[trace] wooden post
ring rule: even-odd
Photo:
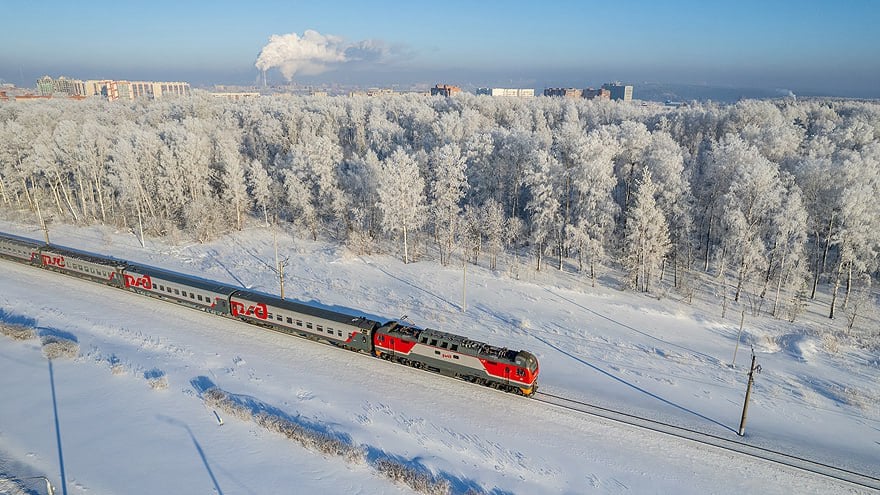
[[[753,383],[753,376],[756,371],[760,373],[760,366],[755,366],[756,358],[753,350],[748,383],[739,430],[738,432],[739,436],[744,436],[745,426],[750,396]]]

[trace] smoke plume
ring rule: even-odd
[[[291,81],[295,75],[317,75],[346,64],[354,64],[360,62],[380,62],[387,58],[390,52],[384,42],[376,40],[365,40],[353,43],[347,43],[341,37],[321,34],[313,30],[306,30],[301,37],[295,33],[271,36],[267,45],[263,47],[255,63],[256,67],[264,73],[273,68],[278,68],[287,81]]]

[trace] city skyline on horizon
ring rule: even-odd
[[[472,4],[457,0],[443,3],[444,9],[430,9],[431,4],[405,4],[384,0],[366,5],[345,0],[328,5],[300,2],[262,1],[246,5],[226,0],[177,5],[165,0],[150,3],[150,10],[126,3],[111,12],[92,5],[75,6],[51,0],[30,7],[18,4],[6,5],[7,19],[18,20],[0,32],[0,44],[11,48],[0,54],[0,80],[29,88],[41,76],[80,78],[187,81],[196,86],[225,85],[258,85],[265,76],[271,84],[381,86],[448,83],[478,87],[589,87],[612,81],[757,88],[810,94],[870,98],[880,98],[880,38],[873,29],[880,17],[880,4],[866,0],[847,0],[830,9],[818,1],[778,1],[768,5],[755,0],[709,6],[695,0],[678,0],[661,5],[633,0],[610,2],[555,2],[546,7],[520,1]]]

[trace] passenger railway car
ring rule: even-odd
[[[144,265],[41,243],[32,240],[0,234],[0,257],[14,261],[40,267],[239,320],[281,332],[331,344],[353,351],[371,354],[380,358],[526,396],[532,396],[537,389],[539,364],[534,354],[522,350],[516,351],[494,346],[459,335],[402,324],[398,321],[382,323],[365,317],[343,313],[254,291],[237,288],[217,282]]]
[[[247,322],[270,327],[274,329],[312,339],[325,341],[338,346],[358,351],[372,352],[371,337],[374,330],[379,326],[378,322],[362,317],[358,317],[296,302],[267,296],[260,293],[238,290],[230,298],[231,315]]]

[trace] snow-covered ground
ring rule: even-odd
[[[38,339],[17,341],[0,335],[0,478],[45,476],[71,494],[220,493],[224,494],[411,493],[411,489],[382,475],[375,465],[386,457],[449,484],[453,493],[520,494],[635,493],[846,493],[859,491],[832,481],[598,419],[575,415],[532,401],[113,289],[0,260],[0,322],[34,325],[40,335],[71,339],[80,346],[77,359],[45,359]],[[880,357],[843,347],[834,352],[804,327],[825,324],[817,313],[795,325],[747,314],[735,369],[730,367],[742,313],[739,307],[729,307],[725,320],[705,293],[688,305],[672,293],[662,299],[615,290],[610,283],[593,288],[579,275],[502,261],[499,273],[468,265],[466,311],[462,311],[462,265],[443,268],[432,260],[406,265],[390,255],[357,256],[344,248],[292,238],[279,233],[280,256],[289,257],[285,296],[386,320],[406,315],[410,322],[470,336],[500,346],[533,351],[540,359],[542,390],[733,438],[738,429],[752,343],[763,371],[756,379],[746,430],[746,441],[876,476],[880,475]],[[275,293],[273,234],[259,227],[206,244],[179,246],[148,240],[144,249],[133,235],[107,229],[54,226],[51,238],[56,243]],[[307,429],[364,449],[365,462],[318,453],[277,433],[206,406],[201,393],[211,386]],[[35,228],[0,221],[0,231],[42,239]],[[27,480],[31,493],[46,493],[42,480]]]

